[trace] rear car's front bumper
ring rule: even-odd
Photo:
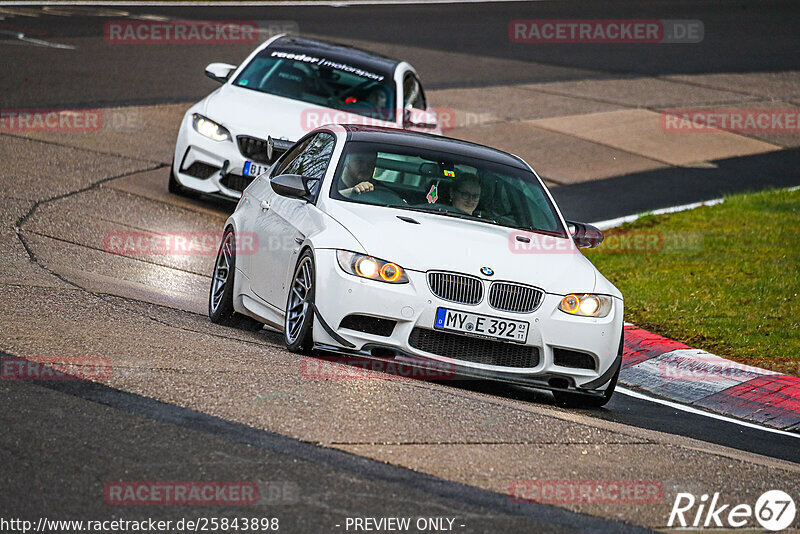
[[[240,147],[241,142],[235,132],[231,132],[232,140],[215,141],[200,134],[192,127],[192,110],[184,116],[177,140],[173,163],[173,172],[177,180],[183,187],[200,193],[238,200],[243,190],[256,178],[248,172],[254,164],[264,171],[270,164],[266,162],[266,149],[263,156],[259,154],[250,158],[244,156]]]

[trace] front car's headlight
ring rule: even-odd
[[[559,305],[560,310],[571,315],[591,317],[604,317],[608,315],[612,308],[612,300],[611,296],[590,294],[569,294],[563,297]]]
[[[192,116],[192,121],[193,127],[197,132],[206,137],[215,141],[222,141],[231,140],[231,134],[227,129],[215,122],[199,114],[195,113]]]
[[[369,256],[343,250],[337,250],[337,259],[340,266],[347,273],[360,277],[395,284],[408,283],[408,278],[403,268],[396,264]]]

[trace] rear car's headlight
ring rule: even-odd
[[[340,266],[347,273],[364,278],[395,284],[408,283],[408,278],[403,268],[394,263],[368,256],[348,251],[341,250],[337,250],[337,259]]]
[[[192,115],[192,123],[195,130],[202,135],[216,141],[220,141],[231,140],[230,132],[225,128],[217,123],[199,114],[196,113]]]
[[[606,295],[584,294],[569,294],[563,297],[559,305],[559,309],[564,312],[573,315],[592,317],[605,317],[610,313],[612,306],[612,298]]]

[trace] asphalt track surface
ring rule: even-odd
[[[197,478],[220,480],[285,480],[301,489],[295,501],[260,507],[257,516],[278,511],[287,532],[334,531],[344,516],[449,516],[468,518],[466,532],[520,531],[609,532],[635,531],[637,527],[545,505],[512,503],[507,496],[314,445],[98,384],[0,383],[4,407],[0,458],[15,469],[3,470],[0,510],[1,517],[38,517],[52,510],[52,516],[92,518],[109,512],[97,496],[101,481],[135,472],[137,479],[182,480]],[[660,74],[800,70],[797,29],[784,21],[800,12],[792,2],[655,2],[642,5],[638,2],[545,2],[418,6],[226,8],[150,6],[125,10],[188,19],[295,20],[305,33],[343,39],[356,34],[359,39],[439,51],[457,51],[496,60],[509,59],[530,63],[532,68],[510,71],[489,61],[480,70],[442,65],[417,65],[428,88],[485,87],[502,84]],[[3,107],[130,105],[181,102],[201,98],[215,86],[197,75],[210,60],[237,62],[243,49],[201,46],[178,50],[121,50],[105,46],[101,33],[104,18],[74,15],[8,19],[0,27],[55,42],[60,38],[93,37],[73,62],[54,63],[47,47],[7,46],[0,48],[5,73],[0,80]],[[714,169],[652,171],[655,176],[627,176],[557,188],[554,192],[566,213],[582,213],[586,221],[610,218],[652,208],[714,198],[727,192],[798,183],[799,151],[791,150],[733,159]],[[707,33],[701,48],[690,53],[676,44],[656,48],[623,46],[513,47],[506,39],[477,37],[504,34],[509,20],[520,18],[631,18],[702,19]],[[578,417],[594,418],[693,439],[800,464],[798,439],[671,409],[659,404],[619,394],[602,410],[574,410]],[[492,395],[513,403],[552,405],[552,397],[546,393],[492,384],[453,384],[459,391]],[[166,519],[187,516],[187,511],[165,507],[133,510],[126,518],[153,516]],[[193,515],[235,516],[231,509],[207,508]],[[770,169],[756,185],[749,178],[755,169]],[[209,207],[222,213],[230,206],[210,201]],[[636,524],[636,515],[619,518]]]

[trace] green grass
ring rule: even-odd
[[[625,320],[645,329],[739,362],[798,376],[800,372],[800,204],[800,191],[774,190],[750,194],[730,196],[721,204],[668,215],[645,216],[618,229],[605,231],[606,241],[597,249],[586,251],[586,255],[623,293],[625,300]],[[638,235],[650,239],[651,247],[635,247],[635,252],[621,252],[618,247],[621,237]]]

